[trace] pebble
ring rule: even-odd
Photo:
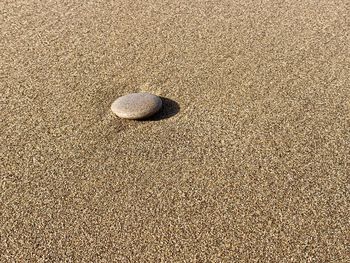
[[[118,117],[128,119],[140,119],[149,117],[155,114],[161,109],[162,105],[162,100],[158,96],[145,92],[140,93],[132,93],[118,98],[112,103],[111,108],[112,112],[115,113]]]

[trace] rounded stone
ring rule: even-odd
[[[161,109],[162,105],[162,100],[158,96],[145,92],[140,93],[132,93],[118,98],[112,103],[111,108],[112,112],[116,114],[118,117],[128,119],[140,119],[149,117],[155,114]]]

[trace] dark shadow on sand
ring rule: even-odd
[[[160,111],[154,115],[148,118],[140,120],[141,121],[158,121],[169,118],[175,115],[180,111],[180,107],[178,103],[173,100],[164,97],[160,97],[162,101],[162,107]]]

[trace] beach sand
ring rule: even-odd
[[[182,0],[58,1],[10,0],[0,2],[1,39],[0,44],[1,125],[0,251],[0,262],[349,262],[350,136],[350,5],[348,1],[334,0],[272,1],[234,0]],[[164,97],[164,111],[148,121],[131,121],[119,119],[110,110],[111,104],[117,97],[142,90]]]

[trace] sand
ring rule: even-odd
[[[0,249],[0,262],[349,262],[350,136],[350,2],[343,0],[264,1],[228,0],[172,0],[66,1],[2,0],[0,4],[1,38],[0,43],[1,127]],[[165,112],[149,121],[130,121],[117,118],[110,110],[111,103],[121,95],[141,91],[153,93],[165,98]]]

